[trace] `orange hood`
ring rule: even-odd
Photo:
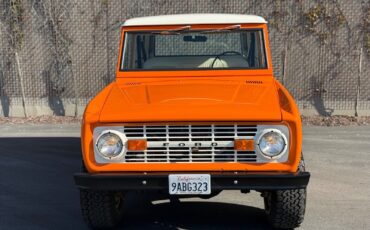
[[[128,79],[121,83],[113,83],[111,90],[101,111],[100,118],[100,122],[144,122],[179,121],[281,121],[281,114],[277,91],[273,77],[258,77],[260,78],[248,79],[227,80],[223,79],[184,79],[158,80],[146,82],[131,82]]]

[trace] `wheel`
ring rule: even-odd
[[[116,226],[122,220],[123,214],[123,206],[124,196],[123,192],[105,191],[99,191],[84,189],[80,189],[80,202],[83,219],[90,228],[94,229],[107,228],[111,228]],[[81,168],[81,172],[87,172],[86,167],[82,161]]]
[[[304,217],[306,200],[306,189],[296,189],[292,190],[283,190],[268,192],[265,193],[264,201],[265,205],[265,211],[267,215],[269,221],[272,226],[276,228],[284,229],[295,228],[300,226],[303,221]]]
[[[265,207],[265,212],[270,223],[273,227],[283,229],[287,229],[299,227],[302,222],[303,222],[304,218],[306,202],[306,196],[307,194],[306,189],[281,190],[264,192],[263,194]],[[305,165],[304,160],[302,154],[302,158],[298,167],[298,172],[301,172],[305,171]]]
[[[96,229],[103,228],[110,228],[114,227],[122,220],[123,212],[123,192],[97,191],[83,189],[80,189],[80,200],[82,213],[84,220],[90,228]]]

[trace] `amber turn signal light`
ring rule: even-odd
[[[234,150],[241,151],[253,151],[254,149],[254,140],[239,139],[235,139],[237,140],[234,140]]]
[[[146,150],[147,148],[147,141],[145,140],[128,140],[127,143],[127,149],[130,150]]]

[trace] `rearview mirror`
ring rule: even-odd
[[[205,42],[207,41],[207,37],[205,36],[196,36],[186,35],[188,36],[184,36],[183,39],[184,42]]]

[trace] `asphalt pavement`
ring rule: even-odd
[[[87,229],[80,214],[79,193],[74,184],[72,175],[80,169],[81,156],[80,152],[79,125],[0,125],[0,229]],[[308,189],[308,196],[305,220],[300,229],[370,229],[370,125],[360,127],[304,127],[304,144],[303,149],[307,167],[312,176]],[[195,198],[181,199],[181,203],[171,203],[168,199],[160,200],[152,194],[132,193],[127,195],[125,206],[125,219],[117,229],[270,229],[264,215],[262,198],[255,192],[246,195],[236,191],[228,191],[208,200]]]

